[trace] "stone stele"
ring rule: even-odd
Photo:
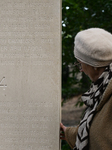
[[[0,2],[0,150],[59,150],[59,132],[60,114],[61,92],[61,31],[60,33],[61,27],[61,4],[60,0],[4,0]]]

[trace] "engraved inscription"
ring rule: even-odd
[[[5,79],[5,77],[3,77],[0,82],[0,87],[4,88],[2,89],[5,90],[5,89],[7,86],[8,85],[3,83]]]
[[[59,119],[60,114],[59,110],[60,104],[60,92],[61,90],[59,86],[60,72],[60,65],[61,67],[60,58],[60,44],[61,46],[60,39],[60,0],[3,0],[0,4],[0,66],[1,70],[0,75],[0,135],[0,150],[42,150],[59,150]]]
[[[54,60],[58,55],[58,51],[56,50],[58,38],[60,31],[57,25],[55,29],[54,20],[55,18],[55,24],[58,22],[56,17],[54,17],[55,13],[54,9],[55,5],[54,1],[48,0],[41,1],[39,0],[33,0],[29,2],[25,0],[23,2],[20,0],[14,2],[10,0],[9,0],[7,5],[5,5],[4,6],[5,2],[0,5],[0,17],[1,21],[0,26],[0,65],[26,65],[26,63],[23,63],[29,59],[30,59],[32,65],[41,65],[43,60],[47,61],[51,61],[50,66]],[[2,15],[4,16],[2,19]],[[41,63],[37,63],[40,62],[41,60]]]

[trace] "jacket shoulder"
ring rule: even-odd
[[[107,86],[107,87],[104,92],[101,100],[97,108],[97,111],[100,111],[107,101],[111,98],[112,94],[112,79],[111,79]]]

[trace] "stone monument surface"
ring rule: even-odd
[[[60,16],[61,6],[60,0],[4,0],[0,2],[0,150],[59,150],[59,128],[60,116],[61,82],[61,51],[60,20]]]

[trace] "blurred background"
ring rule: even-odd
[[[81,94],[88,90],[90,86],[91,83],[89,79],[85,74],[80,72],[78,67],[73,64],[77,61],[75,60],[73,50],[74,52],[74,38],[76,34],[80,31],[88,28],[97,27],[102,28],[112,33],[112,0],[62,0],[62,123],[66,126],[76,126],[79,122],[83,112],[85,108],[83,104],[80,100],[80,98]],[[68,144],[64,141],[62,141],[62,150],[71,150]]]

